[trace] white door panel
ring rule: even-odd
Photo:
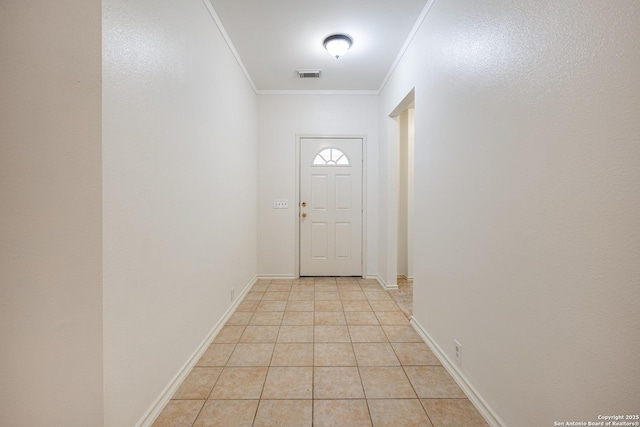
[[[311,177],[312,181],[311,192],[311,206],[310,206],[313,211],[326,211],[328,206],[328,176],[325,174],[313,174]]]
[[[301,138],[300,146],[300,276],[362,276],[362,139],[357,138],[339,139]]]
[[[336,175],[335,180],[336,210],[350,210],[351,206],[351,175]]]

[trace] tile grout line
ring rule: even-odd
[[[312,284],[314,284],[313,307],[314,308],[312,318],[312,369],[312,379],[311,402],[311,427],[314,423],[315,403],[315,356],[315,320],[316,304],[315,295],[315,278]]]
[[[369,400],[366,395],[361,372],[361,365],[358,363],[355,350],[355,344],[351,332],[352,332],[350,326],[358,326],[356,325],[349,325],[346,319],[346,312],[342,303],[342,299],[341,286],[338,282],[330,282],[325,284],[329,286],[335,285],[338,292],[338,301],[340,301],[341,309],[337,311],[345,321],[345,325],[348,333],[349,344],[355,360],[355,364],[360,382],[360,388],[362,391],[364,399],[366,402],[371,423],[372,422],[371,409],[369,405]],[[278,345],[278,340],[279,334],[283,325],[285,313],[287,313],[286,306],[290,300],[292,291],[294,291],[292,287],[289,287],[285,308],[278,324],[278,329],[273,346],[273,350],[271,354],[267,368],[267,373],[263,382],[260,395],[254,416],[253,423],[255,424],[260,403],[262,402],[266,385],[266,381],[268,377],[269,371],[272,366],[274,359],[276,346]],[[311,332],[312,330],[312,346],[311,350],[312,358],[312,383],[311,398],[312,402],[311,413],[312,424],[314,420],[315,401],[316,401],[314,393],[315,387],[315,370],[316,356],[315,347],[316,343],[315,330],[316,325],[315,318],[316,310],[315,303],[316,285],[314,279],[314,294],[312,315],[313,317]],[[371,301],[368,296],[362,301],[366,301],[372,313],[379,323],[371,326],[378,326],[383,332],[388,344],[392,347],[393,354],[398,358],[396,350],[393,346],[388,334],[384,329],[382,324],[380,322],[379,312],[373,309],[371,305]],[[209,392],[192,425],[195,423],[202,412],[205,404],[209,401],[213,390],[220,379],[220,374],[214,382]],[[238,347],[240,337],[233,345],[231,352],[221,372],[225,369],[229,367],[229,363],[233,354]],[[250,319],[248,319],[247,324],[243,325],[243,333],[250,324],[258,312],[256,307],[252,312]],[[269,286],[273,283],[269,282],[265,284],[267,287],[260,299],[257,303],[258,307],[262,301],[266,301],[264,297],[269,290]],[[404,376],[409,381],[416,396],[418,396],[404,368],[405,365],[399,364],[403,369]],[[345,400],[361,400],[358,398],[336,398],[324,400],[334,400],[338,401]],[[359,291],[364,293],[365,290],[362,284],[358,283]],[[346,292],[350,292],[354,291],[353,287],[343,291]],[[339,343],[342,341],[335,341],[331,340],[326,343]],[[373,343],[376,341],[364,341],[361,343]],[[428,416],[425,410],[421,403],[421,407],[424,413]],[[369,326],[368,324],[364,324],[361,326]],[[260,326],[259,323],[253,326]],[[348,285],[352,285],[352,283],[348,283]],[[357,299],[353,301],[361,301]],[[392,300],[396,306],[398,305]],[[222,400],[229,400],[227,399],[219,399]]]
[[[271,357],[269,361],[269,366],[267,367],[267,371],[265,375],[264,381],[262,385],[260,396],[259,396],[255,412],[253,417],[252,426],[255,424],[262,399],[262,394],[263,394],[269,372],[269,368],[273,357],[273,352],[275,352],[275,342],[274,344],[274,349],[272,353]],[[272,281],[270,280],[264,293],[260,300],[261,303]],[[276,334],[276,343],[280,331],[280,327],[278,330],[278,334]],[[256,312],[257,314],[257,306],[255,311],[253,316],[252,314],[252,319]]]
[[[202,412],[202,409],[203,411],[205,404],[206,406],[207,399],[205,399],[202,406],[198,412],[196,416],[191,424],[192,427],[194,426],[198,418]]]

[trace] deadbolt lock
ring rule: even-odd
[[[307,203],[306,202],[302,202],[301,205],[302,207],[306,207]]]

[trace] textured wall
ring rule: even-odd
[[[256,275],[256,143],[257,113],[256,96],[201,0],[171,1],[131,1],[109,0],[104,2],[103,124],[104,136],[104,301],[105,423],[110,426],[132,426],[138,421],[229,308],[232,287],[239,293]]]
[[[462,373],[508,426],[552,426],[553,421],[594,420],[600,414],[637,413],[640,400],[640,191],[640,4],[636,1],[593,2],[567,1],[437,1],[381,95],[382,136],[386,135],[386,115],[415,87],[416,144],[415,149],[415,317],[452,361],[454,338],[463,343]],[[381,159],[392,149],[383,136],[381,143]],[[382,166],[381,183],[390,175],[388,165]],[[382,193],[383,209],[392,209]]]
[[[102,326],[101,147],[101,50],[100,1],[70,1],[61,2],[11,1],[0,2],[0,334],[0,425],[9,426],[63,425],[68,426],[101,426],[103,413],[102,393]]]

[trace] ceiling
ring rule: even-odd
[[[229,37],[258,91],[305,90],[341,90],[378,91],[428,0],[210,0]],[[353,38],[353,45],[347,54],[337,60],[326,52],[322,44],[326,36],[341,32]],[[300,69],[322,69],[322,74],[320,79],[299,79],[295,71]]]

